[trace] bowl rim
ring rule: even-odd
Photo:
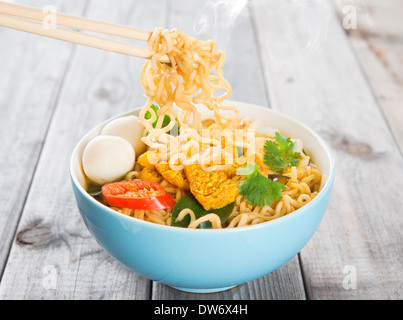
[[[237,228],[207,229],[193,229],[170,226],[163,225],[143,220],[137,219],[133,217],[122,214],[104,205],[88,194],[79,182],[77,177],[74,173],[74,164],[75,156],[83,142],[92,131],[103,126],[110,121],[117,118],[134,114],[137,111],[141,110],[142,107],[135,108],[118,114],[98,124],[85,133],[76,144],[71,155],[69,164],[70,176],[73,185],[85,198],[98,207],[107,214],[115,217],[120,220],[142,225],[145,227],[160,229],[166,232],[177,232],[197,234],[212,233],[216,234],[238,232],[236,233],[265,228],[269,228],[279,223],[283,223],[292,218],[303,214],[323,198],[332,187],[335,174],[335,162],[329,147],[322,137],[302,122],[282,112],[264,106],[246,102],[227,100],[226,103],[239,105],[256,107],[275,114],[294,122],[307,131],[315,138],[325,151],[329,165],[329,174],[325,183],[316,197],[304,206],[288,214],[275,219],[252,225],[245,226]]]

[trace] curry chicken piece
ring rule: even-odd
[[[245,176],[237,175],[237,168],[240,166],[235,164],[225,170],[216,170],[211,172],[203,170],[200,164],[192,164],[187,166],[182,170],[172,170],[167,162],[159,162],[155,161],[155,155],[154,151],[147,151],[138,158],[137,162],[144,167],[140,174],[139,178],[143,180],[149,180],[159,182],[163,179],[183,190],[190,191],[204,208],[206,210],[218,209],[234,202],[238,193],[238,183],[246,178]],[[263,163],[258,155],[255,155],[255,162],[259,167],[260,172],[266,176],[270,171]]]
[[[238,193],[238,183],[246,178],[243,176],[237,175],[237,166],[232,166],[225,170],[217,170],[209,172],[202,169],[201,165],[192,164],[185,167],[184,171],[189,182],[191,192],[203,207],[207,210],[217,209],[225,206],[235,201],[235,199]]]
[[[138,157],[137,162],[144,167],[150,169],[155,169],[155,165],[158,161],[158,156],[155,151],[148,151],[146,152],[145,152]]]
[[[143,180],[151,179],[151,181],[156,181],[158,175],[161,179],[157,182],[159,182],[163,179],[183,190],[189,190],[189,183],[185,174],[183,170],[178,171],[170,169],[169,163],[163,162],[158,163],[158,155],[156,155],[155,151],[148,151],[138,157],[137,162],[144,167],[140,174],[139,178]]]
[[[155,168],[152,168],[144,167],[140,173],[138,177],[141,180],[147,181],[151,181],[159,183],[163,180],[163,178],[158,172]]]
[[[163,163],[163,162],[155,165],[156,170],[157,170],[162,177],[170,183],[174,185],[183,190],[189,190],[189,182],[184,172],[184,170],[174,170],[170,169],[170,167],[168,163]]]

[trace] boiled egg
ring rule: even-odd
[[[135,162],[135,152],[133,146],[125,139],[119,136],[99,135],[94,138],[88,143],[83,152],[82,161],[84,171],[88,178],[97,184],[102,185],[119,179],[129,171],[133,169]]]

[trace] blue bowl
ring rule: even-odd
[[[334,162],[329,149],[322,139],[314,132],[303,124],[285,115],[263,107],[244,103],[232,102],[239,108],[241,117],[258,118],[288,134],[292,137],[302,139],[305,146],[314,157],[322,173],[322,187],[317,197],[303,207],[287,215],[271,221],[251,226],[231,229],[187,229],[160,225],[136,219],[119,213],[99,203],[85,191],[85,183],[81,161],[82,153],[86,144],[101,131],[102,127],[111,119],[99,125],[84,136],[73,151],[70,165],[71,181],[79,210],[86,226],[102,248],[123,265],[144,277],[184,291],[193,292],[213,292],[225,290],[263,276],[277,269],[295,256],[305,246],[319,226],[327,207],[332,188],[335,173]],[[125,116],[131,114],[138,114],[139,110],[134,110],[117,116]]]

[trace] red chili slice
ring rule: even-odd
[[[162,187],[158,183],[150,181],[134,180],[132,181],[122,181],[106,184],[102,186],[102,192],[105,197],[111,206],[117,206],[115,207],[146,210],[156,210],[169,208],[172,209],[175,204],[174,198]]]

